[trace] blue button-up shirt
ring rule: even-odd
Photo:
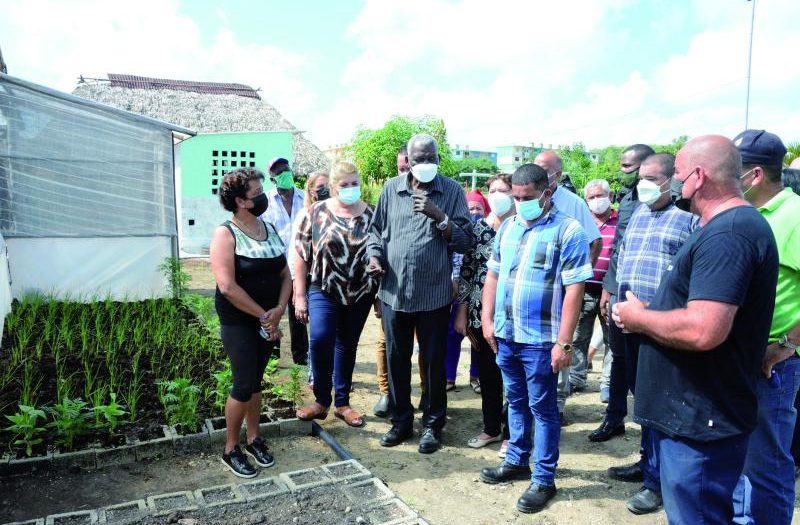
[[[558,337],[565,286],[585,281],[593,276],[589,255],[589,245],[585,232],[577,221],[552,208],[548,213],[530,226],[526,226],[518,216],[505,221],[501,226],[496,237],[492,256],[488,263],[488,270],[498,275],[494,320],[496,337],[517,343],[530,344],[555,343]]]

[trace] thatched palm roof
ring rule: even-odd
[[[316,170],[328,168],[328,160],[319,148],[303,137],[301,133],[271,105],[262,100],[230,94],[211,94],[169,89],[135,89],[111,86],[108,81],[89,81],[78,85],[73,91],[74,95],[189,128],[201,133],[270,131],[294,131],[293,157],[295,174],[307,174]]]

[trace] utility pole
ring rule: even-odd
[[[754,23],[754,19],[756,0],[747,0],[752,3],[751,20],[748,57],[747,76],[747,91],[746,96],[745,119],[745,129],[749,129],[748,125],[749,123],[749,111],[750,95],[751,75],[752,53],[753,39]]]
[[[6,64],[3,59],[2,51],[0,48],[0,72],[7,74],[7,69]]]

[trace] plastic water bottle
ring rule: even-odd
[[[266,340],[269,340],[270,336],[270,333],[263,327],[261,327],[259,331],[260,336]]]

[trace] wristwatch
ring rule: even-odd
[[[787,348],[796,351],[800,345],[792,343],[789,339],[788,334],[784,334],[777,342],[780,347]]]
[[[437,229],[441,231],[445,231],[446,230],[449,223],[449,218],[446,214],[444,220],[437,224],[436,225]]]
[[[572,353],[573,345],[570,343],[563,343],[557,340],[556,344],[558,344],[566,354],[570,354]]]

